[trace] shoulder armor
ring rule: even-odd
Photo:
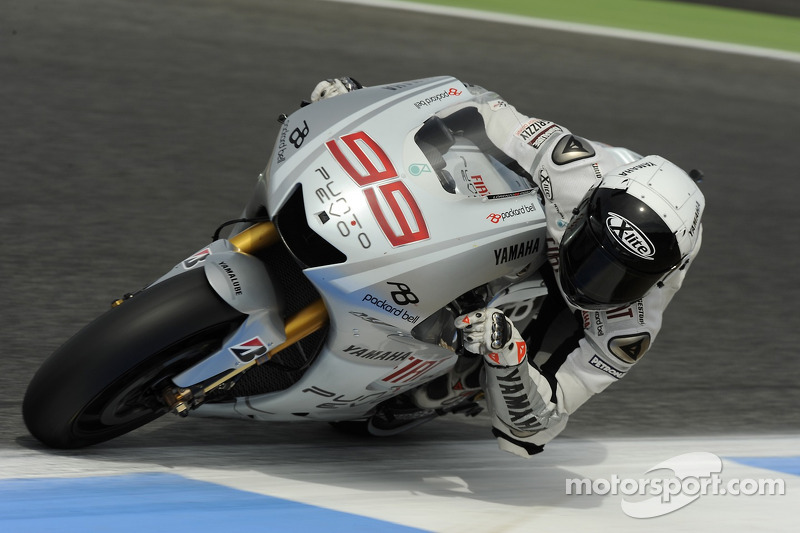
[[[594,156],[595,152],[587,140],[573,135],[568,135],[559,140],[552,153],[552,159],[555,164],[562,165]]]
[[[641,334],[616,337],[612,338],[608,344],[609,350],[618,358],[624,362],[632,364],[638,361],[650,347],[651,339],[650,334],[646,332]]]

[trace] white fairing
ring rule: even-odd
[[[304,271],[322,297],[331,319],[326,345],[303,377],[287,390],[241,399],[234,404],[207,404],[198,413],[231,416],[233,410],[240,415],[263,420],[303,419],[340,420],[362,416],[383,400],[417,386],[449,370],[457,356],[445,344],[453,340],[451,318],[436,320],[445,306],[469,290],[489,283],[498,292],[525,278],[545,261],[545,219],[540,199],[532,184],[481,152],[472,143],[458,136],[443,156],[445,171],[437,172],[437,161],[414,140],[425,120],[473,97],[464,85],[453,78],[441,77],[387,86],[370,87],[301,108],[283,123],[268,167],[260,179],[255,199],[281,224],[282,209],[301,186],[306,225],[346,257],[344,262],[308,268]],[[524,300],[541,295],[541,290],[516,291]]]

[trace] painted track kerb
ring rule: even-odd
[[[641,31],[623,29],[579,23],[560,21],[472,9],[408,2],[400,0],[325,0],[331,2],[354,4],[380,8],[395,9],[499,23],[615,38],[690,48],[788,61],[800,63],[800,53],[761,47],[719,42],[708,40],[667,35]]]

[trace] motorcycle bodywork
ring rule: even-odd
[[[368,432],[387,435],[448,412],[474,412],[477,387],[423,404],[417,392],[451,369],[478,368],[478,359],[460,353],[461,342],[453,321],[458,315],[487,306],[500,307],[523,330],[546,291],[538,270],[546,261],[546,228],[540,195],[529,176],[489,142],[469,88],[454,78],[439,77],[362,89],[302,107],[283,121],[269,162],[231,238],[218,239],[189,257],[129,301],[117,300],[115,307],[77,333],[45,361],[29,385],[23,404],[23,416],[30,432],[50,447],[71,448],[99,443],[130,431],[168,412],[279,421],[316,420],[367,425]]]
[[[269,163],[246,210],[247,217],[266,213],[276,224],[283,242],[324,302],[330,321],[326,336],[307,371],[289,387],[261,394],[238,396],[231,401],[205,403],[196,414],[246,417],[261,420],[346,420],[364,417],[378,404],[444,374],[456,363],[455,300],[477,287],[519,321],[529,317],[533,301],[546,293],[541,280],[532,276],[545,260],[545,223],[541,202],[531,184],[457,133],[452,137],[438,117],[468,104],[472,94],[456,79],[443,77],[368,88],[302,108],[284,120]],[[284,340],[273,280],[254,257],[236,252],[228,241],[220,239],[175,267],[165,278],[190,268],[204,268],[210,283],[226,302],[250,316],[217,353],[174,378],[175,384],[184,388],[253,359],[252,350],[264,352]],[[280,288],[291,299],[292,286]]]

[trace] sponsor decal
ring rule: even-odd
[[[266,344],[257,336],[253,338],[229,348],[229,350],[236,358],[245,363],[266,355],[268,351]]]
[[[304,119],[302,126],[295,128],[289,136],[289,141],[295,148],[299,149],[302,145],[310,130],[308,124]]]
[[[364,131],[345,135],[336,140],[326,142],[327,149],[340,166],[361,189],[372,213],[387,240],[394,247],[415,243],[430,238],[429,232],[420,208],[410,191],[401,179],[385,151]],[[349,155],[345,154],[341,145],[347,149]],[[358,168],[352,163],[358,161]]]
[[[476,193],[481,196],[487,196],[490,192],[488,188],[484,182],[481,175],[476,175],[474,176],[470,176],[470,181],[474,187]]]
[[[548,261],[553,269],[555,274],[558,274],[560,262],[559,253],[559,247],[555,240],[547,236],[546,241],[546,247],[547,245],[546,253]]]
[[[385,326],[391,328],[396,328],[391,324],[389,324],[380,320],[376,318],[361,312],[351,311],[350,310],[350,314],[372,324],[377,325]]]
[[[625,320],[631,318],[635,318],[641,326],[645,322],[644,318],[645,316],[643,300],[639,299],[635,304],[636,308],[634,312],[634,305],[616,308],[606,311],[606,317],[609,322],[621,320]]]
[[[533,201],[529,204],[521,206],[502,213],[492,213],[485,218],[495,224],[508,219],[536,211],[536,204]]]
[[[490,200],[517,197],[530,194],[535,190],[533,189],[526,189],[528,190],[517,191],[505,193],[495,194],[489,194],[486,198]]]
[[[517,341],[514,343],[517,349],[517,361],[515,364],[520,364],[525,357],[528,352],[528,345],[523,341]],[[503,366],[500,362],[500,354],[495,352],[486,354],[486,356],[497,364]]]
[[[527,353],[527,344],[523,341],[519,341],[515,342],[517,350],[518,364],[522,362],[525,357]]]
[[[689,231],[690,236],[694,236],[695,232],[697,228],[700,216],[701,207],[700,203],[696,201],[695,210],[693,221],[691,227]]]
[[[626,372],[618,370],[596,355],[594,355],[588,363],[593,366],[615,378],[615,379],[619,379],[624,376]]]
[[[623,306],[606,311],[606,317],[611,321],[622,319],[627,317],[632,318],[633,316],[633,311],[632,306]]]
[[[634,363],[640,359],[649,348],[651,339],[650,334],[646,332],[641,334],[615,337],[610,340],[608,346],[611,353],[621,360],[627,363]]]
[[[412,351],[389,351],[375,350],[368,348],[355,345],[351,345],[342,350],[344,353],[364,359],[387,361],[400,361],[404,360],[411,355]]]
[[[528,142],[532,138],[539,132],[555,125],[551,122],[536,118],[531,118],[515,131],[515,135],[519,137],[524,141]]]
[[[496,111],[500,109],[508,107],[508,106],[507,102],[501,99],[496,99],[491,101],[487,104],[492,111]]]
[[[337,229],[341,236],[345,238],[353,235],[358,241],[362,248],[367,249],[371,247],[371,241],[346,198],[324,167],[320,167],[314,170],[324,179],[324,186],[315,189],[315,196],[326,209],[326,211],[315,213],[321,223],[325,224],[331,220],[335,220]]]
[[[192,268],[206,260],[212,253],[209,248],[206,248],[200,251],[199,251],[188,258],[182,263],[183,267],[188,270]]]
[[[387,282],[387,284],[394,286],[396,290],[392,291],[390,294],[394,302],[399,305],[416,304],[420,302],[419,298],[414,293],[407,284],[396,282]]]
[[[448,98],[454,96],[460,96],[462,93],[462,91],[455,88],[449,88],[449,89],[428,97],[414,103],[415,107],[419,109]]]
[[[605,223],[608,230],[615,240],[626,249],[633,254],[643,259],[652,260],[656,251],[654,246],[644,232],[626,218],[616,213],[609,211],[608,216]]]
[[[593,317],[595,328],[596,335],[599,337],[605,335],[604,329],[605,325],[603,320],[602,315],[599,311],[595,311]]]
[[[652,162],[647,162],[634,165],[621,172],[618,173],[619,176],[626,176],[635,172],[638,170],[649,167],[656,167],[657,165]]]
[[[326,409],[350,408],[365,404],[376,403],[385,395],[392,391],[383,391],[357,396],[353,398],[348,398],[342,394],[338,394],[316,386],[312,386],[302,390],[303,393],[316,395],[326,399],[327,401],[316,406],[317,408]]]
[[[512,245],[493,250],[495,259],[495,264],[498,265],[526,257],[539,251],[539,239],[537,238]]]
[[[519,373],[519,368],[515,367],[511,372],[505,375],[498,375],[497,380],[500,391],[507,408],[510,417],[510,421],[514,427],[521,430],[536,431],[542,429],[541,423],[533,416],[533,412],[529,398]]]
[[[413,324],[419,320],[419,315],[413,315],[407,312],[402,308],[393,306],[384,299],[380,299],[377,297],[367,293],[362,299],[362,302],[367,302],[386,312],[402,319],[403,320]]]
[[[413,176],[418,176],[423,173],[427,173],[432,172],[428,164],[411,164],[408,168],[409,173]]]
[[[284,122],[283,126],[281,128],[279,135],[278,145],[276,151],[276,162],[279,164],[285,162],[285,151],[288,145],[286,139],[288,131],[288,123]]]
[[[556,133],[564,131],[558,125],[549,121],[533,118],[528,121],[515,131],[516,135],[529,145],[535,148],[540,148],[546,140]]]
[[[288,121],[284,123],[279,133],[279,138],[276,153],[276,162],[280,164],[286,160],[285,152],[289,145],[294,146],[296,150],[301,147],[306,137],[308,136],[310,129],[306,121],[304,120],[301,125],[295,128],[289,134],[289,125]]]
[[[234,291],[235,295],[241,295],[242,293],[241,285],[233,269],[224,261],[218,261],[217,263],[227,275]]]
[[[418,379],[443,362],[445,360],[424,360],[411,356],[405,363],[395,368],[391,374],[383,378],[381,381],[394,384],[407,383]]]
[[[595,152],[585,139],[570,135],[562,138],[556,145],[552,154],[552,161],[558,165],[562,165],[590,157],[594,156]],[[587,146],[583,145],[587,142]]]
[[[558,134],[563,133],[563,131],[558,125],[553,125],[553,126],[542,131],[527,143],[533,148],[538,149],[542,147],[548,139],[554,137]]]
[[[553,196],[551,183],[549,174],[546,169],[542,168],[539,174],[540,182],[540,186],[543,193],[546,198],[551,201],[553,200]]]
[[[595,175],[595,177],[598,181],[602,179],[602,174],[599,168],[599,164],[598,163],[594,163],[591,165]]]

